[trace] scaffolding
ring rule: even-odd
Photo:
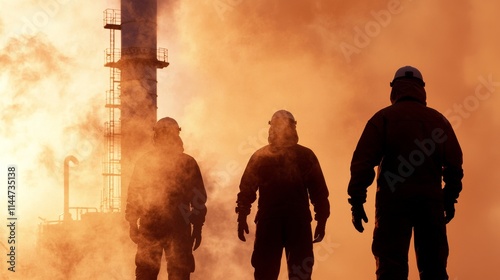
[[[120,113],[120,87],[121,75],[118,66],[118,62],[120,58],[120,49],[116,47],[116,39],[115,31],[121,29],[121,24],[120,11],[113,9],[107,9],[104,11],[103,22],[104,28],[110,30],[110,48],[105,50],[105,66],[109,68],[109,88],[106,92],[106,101],[105,105],[108,115],[108,119],[105,124],[105,131],[104,135],[106,144],[106,150],[103,161],[103,175],[104,185],[101,196],[101,212],[120,212],[121,208],[121,146],[120,141],[121,136]]]

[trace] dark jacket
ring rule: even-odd
[[[328,197],[329,193],[322,171],[316,156],[310,149],[297,144],[293,144],[282,147],[268,145],[256,151],[251,157],[242,177],[240,185],[240,191],[237,197],[237,212],[244,214],[250,213],[251,204],[256,200],[256,194],[259,190],[258,210],[256,216],[256,221],[269,218],[287,218],[312,220],[309,204],[309,197],[314,207],[316,221],[326,221],[330,213]]]
[[[407,79],[402,79],[394,82],[391,94],[391,100],[393,104],[379,111],[368,121],[354,152],[351,164],[351,178],[348,188],[351,204],[361,204],[365,202],[367,189],[372,183],[375,177],[374,167],[379,166],[377,181],[377,196],[398,196],[402,197],[421,196],[441,199],[443,195],[442,181],[444,181],[444,197],[446,201],[451,202],[457,199],[462,188],[461,180],[463,176],[462,163],[462,152],[454,132],[448,120],[439,112],[426,106],[426,94],[423,86],[413,80]]]
[[[199,167],[194,158],[180,151],[157,148],[141,157],[137,162],[129,185],[126,212],[126,219],[131,223],[136,223],[140,218],[141,229],[157,237],[163,235],[176,228],[185,227],[191,223],[195,226],[203,226],[207,210],[205,205],[207,197]]]

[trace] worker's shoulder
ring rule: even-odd
[[[137,164],[142,164],[146,162],[149,162],[158,155],[157,154],[155,151],[148,151],[144,153],[137,159]]]
[[[180,152],[179,157],[182,159],[186,161],[192,162],[196,163],[197,162],[195,158],[189,154],[185,153],[181,153]]]
[[[309,153],[313,153],[312,149],[309,148],[305,146],[298,144],[294,144],[290,146],[283,148],[281,148],[277,149],[268,144],[256,150],[253,154],[253,155],[257,156],[270,154],[274,154],[285,151],[292,151]]]
[[[174,160],[181,160],[191,162],[195,162],[196,164],[196,159],[192,156],[186,153],[182,152],[165,152],[161,150],[154,150],[154,149],[145,153],[140,157],[139,158],[137,162],[140,163],[153,162],[157,161]]]
[[[445,116],[439,111],[438,110],[428,106],[423,106],[423,107],[419,109],[421,110],[419,115],[420,115],[422,120],[437,125],[449,126],[449,122]]]
[[[444,118],[443,114],[437,110],[431,107],[425,105],[418,102],[410,101],[400,102],[385,107],[381,109],[374,114],[371,119],[384,118],[399,117],[402,115],[417,115],[434,117],[439,118]]]
[[[311,148],[298,144],[297,144],[295,148],[297,150],[296,154],[297,152],[298,157],[302,159],[302,160],[306,160],[309,162],[317,162],[318,160],[318,159],[315,153]]]
[[[259,148],[254,152],[253,152],[252,156],[258,156],[266,154],[269,154],[271,150],[271,146],[268,144],[266,145],[265,145]]]
[[[310,154],[314,154],[313,150],[311,148],[304,146],[300,144],[296,144],[298,145],[294,145],[294,148],[299,152]]]
[[[437,117],[441,118],[445,118],[445,117],[441,112],[436,109],[427,106],[426,109],[430,114],[434,114]]]

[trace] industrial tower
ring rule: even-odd
[[[105,52],[105,66],[109,68],[109,87],[106,93],[106,101],[105,105],[108,115],[108,119],[105,124],[106,151],[103,160],[102,174],[104,181],[101,199],[100,211],[94,207],[69,207],[69,162],[78,163],[78,159],[72,156],[65,157],[64,166],[64,213],[55,221],[42,220],[39,226],[39,235],[37,247],[40,258],[49,258],[54,260],[54,269],[47,272],[46,279],[72,279],[71,276],[78,273],[75,269],[79,264],[97,256],[102,260],[114,260],[110,265],[115,264],[132,263],[135,249],[134,244],[129,240],[128,231],[129,226],[122,215],[125,205],[128,184],[136,159],[144,153],[152,142],[153,127],[157,119],[157,69],[169,66],[166,49],[157,49],[157,0],[121,0],[121,10],[108,9],[104,11],[104,28],[109,30],[109,48]],[[116,265],[105,270],[89,271],[100,275],[89,275],[87,279],[131,279],[129,267]],[[121,46],[117,46],[116,39],[121,34]],[[69,211],[76,211],[76,215],[71,215]],[[115,245],[111,251],[110,243]],[[53,270],[56,276],[50,275]]]
[[[103,163],[103,169],[104,185],[102,194],[101,211],[120,212],[125,205],[128,185],[136,159],[147,150],[151,143],[153,127],[157,119],[157,70],[169,66],[167,50],[163,48],[157,48],[157,0],[121,0],[121,11],[109,9],[104,11],[104,28],[110,29],[110,46],[105,53],[105,66],[110,68],[110,79],[109,88],[106,94],[106,106],[108,113],[108,120],[105,125],[105,135],[107,151]],[[121,48],[116,47],[116,30],[121,31]]]

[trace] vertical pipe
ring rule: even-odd
[[[64,163],[64,203],[63,210],[64,208],[63,217],[63,221],[68,221],[72,219],[70,219],[69,206],[69,162],[73,162],[74,164],[78,164],[79,162],[77,158],[71,155],[65,158]]]
[[[121,147],[121,199],[121,206],[124,210],[129,182],[133,171],[134,164],[138,157],[143,154],[151,142],[152,130],[157,118],[157,38],[157,0],[121,0],[121,57],[120,61],[121,79]]]

